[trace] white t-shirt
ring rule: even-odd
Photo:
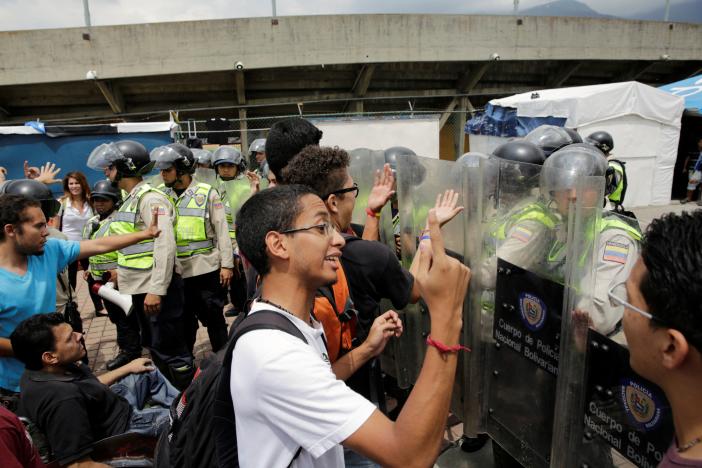
[[[87,202],[84,202],[82,212],[72,205],[70,198],[66,198],[63,203],[62,210],[61,230],[69,240],[80,241],[82,240],[82,236],[83,228],[88,220],[94,216],[93,210]]]
[[[376,409],[373,404],[349,388],[333,374],[324,343],[322,326],[316,322],[311,326],[291,315],[267,304],[256,302],[252,305],[251,314],[264,309],[274,310],[290,318],[307,339],[308,345],[296,337],[279,330],[257,330],[249,332],[240,338],[233,352],[230,386],[235,413],[239,463],[242,468],[258,467],[265,468],[287,467],[298,449],[303,448],[292,466],[299,468],[319,467],[324,468],[344,467],[344,458],[341,443],[356,431]]]

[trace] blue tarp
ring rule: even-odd
[[[564,126],[567,119],[559,117],[521,117],[517,116],[517,110],[513,108],[509,108],[487,104],[484,112],[480,112],[474,115],[466,124],[464,130],[466,134],[498,136],[501,137],[522,137],[534,129],[542,125],[549,125]]]
[[[23,164],[26,159],[30,166],[40,166],[47,162],[55,162],[62,170],[57,177],[62,177],[70,171],[82,171],[88,179],[91,186],[98,180],[104,179],[104,175],[87,167],[86,162],[91,151],[101,143],[128,139],[138,141],[145,145],[149,151],[157,146],[173,142],[169,131],[160,132],[126,133],[99,135],[91,135],[69,136],[54,138],[39,134],[27,135],[16,134],[0,135],[0,165],[6,168],[8,172],[7,179],[23,178]],[[57,184],[50,187],[57,194],[64,194],[61,185]]]
[[[687,79],[659,87],[659,89],[684,98],[686,110],[702,114],[702,75],[698,75]]]

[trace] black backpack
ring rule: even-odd
[[[263,310],[247,316],[241,314],[232,325],[232,333],[226,347],[202,363],[192,383],[174,401],[170,409],[171,423],[169,429],[161,434],[156,450],[154,464],[158,468],[239,468],[234,409],[230,391],[230,380],[233,349],[238,339],[247,332],[264,329],[280,330],[298,338],[307,344],[307,340],[297,327],[286,317],[280,313],[268,310]],[[300,453],[300,447],[291,461],[290,466]]]

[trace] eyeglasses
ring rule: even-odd
[[[280,234],[293,234],[298,232],[309,231],[307,230],[317,229],[319,233],[324,235],[329,238],[333,236],[335,229],[333,225],[329,222],[325,222],[325,223],[303,227],[290,229],[280,232]]]
[[[335,195],[340,195],[345,193],[354,192],[354,198],[357,198],[359,194],[359,188],[357,184],[358,183],[354,183],[352,187],[350,187],[333,191],[329,193],[323,197],[323,200],[325,200],[330,196],[334,194]]]
[[[623,306],[624,307],[632,310],[651,320],[658,321],[653,315],[631,304],[624,299],[616,295],[614,292],[615,289],[620,288],[625,285],[626,281],[621,282],[616,284],[608,291],[608,295],[610,303],[613,307]]]

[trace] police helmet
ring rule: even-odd
[[[543,152],[546,159],[554,152],[567,145],[575,143],[581,143],[582,139],[574,130],[552,125],[542,125],[528,133],[524,138],[524,140],[534,144],[540,148]]]
[[[604,177],[607,170],[607,162],[602,152],[594,146],[584,143],[569,145],[555,152],[547,159],[543,166],[540,177],[540,187],[542,195],[550,197],[553,191],[569,190],[577,187],[578,180],[587,177]]]
[[[118,186],[113,182],[109,180],[100,180],[94,184],[93,188],[91,192],[91,198],[97,197],[102,198],[108,198],[113,200],[116,204],[120,202],[122,198],[121,192]]]
[[[238,166],[240,173],[247,169],[245,160],[241,154],[240,151],[230,146],[221,146],[215,150],[212,157],[213,165],[216,169],[218,165],[226,163]]]
[[[492,154],[496,157],[505,160],[520,163],[525,163],[539,165],[544,164],[545,156],[542,150],[535,144],[525,140],[515,140],[509,141],[497,147]]]
[[[614,146],[613,137],[608,132],[604,131],[597,131],[592,133],[586,137],[585,142],[595,146],[607,156],[613,150]]]
[[[9,181],[3,185],[0,193],[4,194],[21,195],[36,200],[40,202],[42,211],[47,219],[55,216],[58,212],[61,205],[54,197],[50,189],[44,184],[38,181],[30,179],[19,179]]]
[[[400,146],[397,146],[386,149],[384,152],[384,157],[385,163],[390,165],[391,169],[397,174],[398,166],[398,160],[403,159],[409,163],[408,167],[411,173],[406,177],[403,175],[396,176],[398,182],[405,181],[412,185],[420,185],[424,180],[426,172],[425,168],[421,163],[419,158],[414,151],[408,148]]]
[[[161,170],[168,169],[171,167],[175,167],[178,174],[192,174],[195,170],[195,159],[191,150],[185,145],[178,143],[173,143],[158,147],[152,150],[150,154],[150,158],[155,164],[156,169]]]
[[[205,165],[211,168],[212,164],[212,154],[210,151],[196,148],[192,148],[191,150],[197,164]]]
[[[477,152],[469,152],[464,154],[456,160],[456,164],[464,165],[468,167],[480,167],[480,161],[489,159],[489,155],[483,153]]]
[[[145,147],[140,143],[132,140],[122,140],[120,141],[101,144],[92,151],[88,158],[87,165],[92,169],[99,170],[103,170],[111,166],[115,167],[119,176],[124,177],[139,177],[151,171],[153,167],[153,162],[149,159],[149,154]]]
[[[265,148],[266,140],[265,138],[255,139],[250,145],[249,148],[249,155],[253,155],[255,153],[261,153],[265,152]]]

